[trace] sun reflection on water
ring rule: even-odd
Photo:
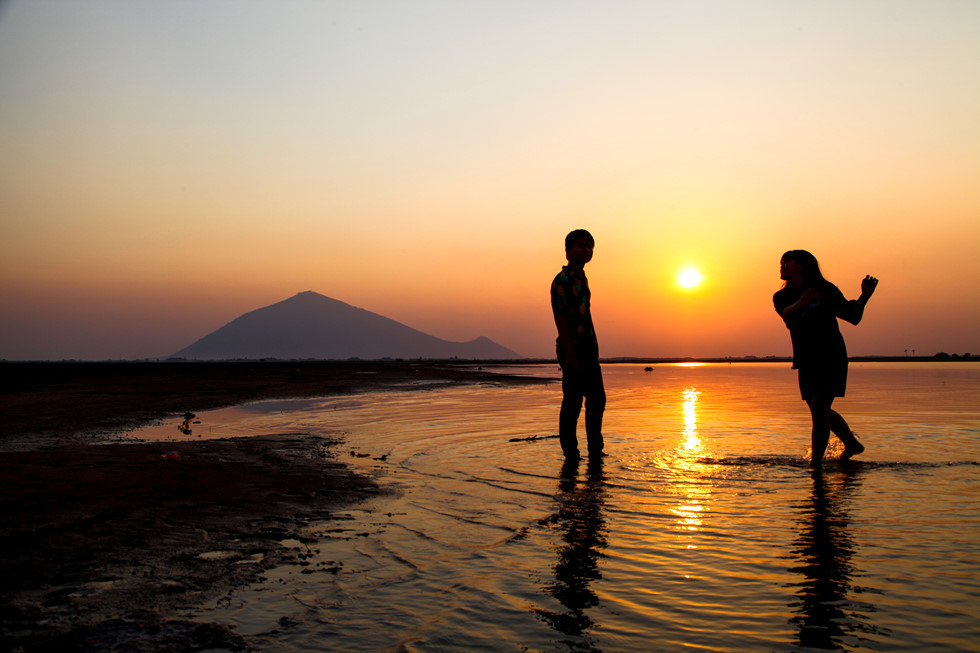
[[[696,410],[698,397],[700,394],[694,387],[685,388],[683,395],[684,399],[683,405],[684,431],[683,430],[684,440],[683,445],[686,450],[698,453],[702,447],[702,443],[697,431],[697,419]]]
[[[703,529],[705,516],[707,512],[706,502],[710,495],[710,481],[703,475],[703,465],[698,461],[704,449],[704,444],[698,433],[697,422],[697,405],[700,392],[691,385],[683,391],[682,413],[684,427],[672,466],[675,479],[674,489],[679,498],[679,503],[669,510],[677,520],[673,529],[691,534],[699,532]],[[685,548],[697,548],[693,542],[689,542]]]

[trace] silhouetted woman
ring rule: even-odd
[[[865,306],[875,290],[878,280],[869,275],[861,281],[861,296],[856,300],[846,300],[838,288],[824,279],[814,256],[803,249],[785,252],[780,261],[780,276],[786,283],[773,297],[774,306],[790,331],[793,349],[793,368],[798,370],[801,395],[810,408],[812,423],[810,467],[819,468],[832,430],[843,443],[845,448],[840,460],[845,460],[864,451],[863,447],[840,415],[831,408],[834,398],[844,396],[847,376],[847,354],[845,344],[837,323],[839,317],[857,326],[862,318]]]

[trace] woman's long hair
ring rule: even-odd
[[[803,288],[813,288],[819,286],[825,282],[816,259],[811,253],[805,250],[790,250],[782,255],[781,260],[795,260],[800,266],[803,279]],[[783,287],[787,287],[789,283],[787,280]]]

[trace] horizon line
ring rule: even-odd
[[[342,359],[302,358],[276,358],[272,357],[250,358],[202,359],[171,357],[157,357],[136,359],[0,359],[0,363],[235,363],[239,362],[256,363],[414,363],[420,362],[466,364],[556,364],[556,359],[537,357],[491,359],[404,357],[385,357],[374,359],[354,357]],[[763,356],[746,355],[742,356],[674,356],[646,357],[624,356],[600,357],[600,362],[607,364],[627,363],[642,364],[666,364],[682,362],[723,363],[792,362],[792,355],[771,355]],[[869,355],[849,356],[848,360],[854,362],[881,362],[980,361],[980,356],[967,353],[962,354],[939,352],[932,355]]]

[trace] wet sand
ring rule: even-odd
[[[302,549],[281,544],[288,539],[316,546],[305,530],[310,522],[333,518],[343,524],[345,507],[381,491],[369,478],[354,475],[344,466],[339,440],[294,434],[180,443],[178,459],[164,457],[174,444],[118,442],[122,432],[150,422],[260,399],[335,395],[395,388],[424,390],[473,383],[541,383],[539,379],[490,374],[468,364],[402,363],[0,363],[0,410],[2,414],[0,470],[0,635],[5,651],[173,651],[211,648],[246,650],[247,641],[223,625],[194,620],[195,610],[261,578],[264,571],[282,564],[307,565]],[[303,573],[337,573],[328,566]]]

